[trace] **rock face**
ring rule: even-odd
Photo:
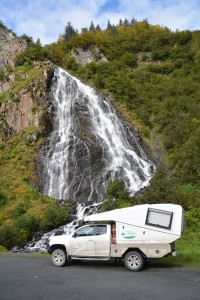
[[[12,33],[1,27],[0,28],[0,69],[5,69],[7,65],[15,66],[14,65],[14,61],[17,55],[24,51],[27,47],[27,45],[26,41],[20,38],[18,38]]]
[[[47,92],[49,83],[52,77],[54,72],[54,68],[47,64],[46,70],[41,72],[40,76],[35,79],[31,80],[27,86],[18,90],[17,94],[14,95],[15,99],[9,99],[5,102],[0,103],[0,142],[6,137],[24,130],[30,125],[35,125],[38,129],[38,134],[45,135],[45,131],[49,126],[49,121],[47,117],[49,111],[43,111],[43,103],[47,96]],[[35,68],[41,68],[45,63],[36,64]],[[29,76],[25,74],[24,76]]]
[[[1,108],[1,114],[6,116],[5,120],[7,124],[13,131],[18,132],[23,130],[24,129],[33,122],[33,114],[32,110],[33,106],[33,100],[30,93],[27,89],[23,89],[19,91],[20,100],[19,103],[7,103],[11,105],[7,105],[4,103],[2,103]]]
[[[35,125],[38,129],[38,133],[44,135],[46,128],[49,128],[48,112],[44,112],[41,108],[43,104],[44,98],[46,98],[49,82],[53,76],[54,68],[47,62],[37,62],[33,63],[34,67],[33,69],[41,69],[41,72],[36,72],[37,76],[33,76],[34,72],[30,75],[25,71],[17,73],[15,70],[11,73],[7,71],[4,79],[0,81],[0,91],[1,95],[0,102],[0,141],[13,134],[16,134],[25,129],[30,125]],[[2,26],[0,26],[0,70],[5,70],[8,65],[14,67],[14,63],[16,56],[23,52],[27,48],[27,44],[25,40],[17,37],[13,33]],[[28,84],[22,84],[23,81]]]
[[[88,49],[86,50],[81,48],[77,48],[76,50],[71,52],[70,54],[76,59],[76,62],[82,65],[85,65],[92,62],[98,63],[99,62],[106,62],[108,61],[106,57],[100,51],[96,45],[92,50]]]

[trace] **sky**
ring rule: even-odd
[[[25,34],[33,38],[35,42],[39,38],[43,45],[58,41],[59,34],[63,34],[66,25],[70,21],[74,28],[81,32],[81,28],[89,27],[92,20],[95,26],[99,24],[102,29],[106,28],[109,19],[112,24],[117,25],[120,19],[124,20],[125,18],[129,20],[133,18],[139,21],[147,19],[149,23],[154,25],[158,24],[162,26],[167,27],[173,31],[180,30],[200,30],[200,0],[0,0],[0,19],[8,28],[13,30],[18,36]]]

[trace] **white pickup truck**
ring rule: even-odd
[[[52,261],[55,266],[64,266],[68,260],[107,260],[111,259],[122,258],[126,267],[132,271],[138,271],[142,269],[147,259],[156,258],[160,258],[169,255],[176,256],[177,254],[174,241],[181,237],[184,227],[184,213],[181,206],[173,204],[146,204],[125,208],[119,209],[92,215],[85,217],[84,221],[90,223],[79,228],[75,232],[70,235],[53,236],[49,238],[48,252],[52,255]]]

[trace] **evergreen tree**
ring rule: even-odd
[[[116,36],[118,34],[118,30],[117,30],[116,26],[113,25],[110,31],[110,34],[114,36]]]
[[[85,28],[83,28],[81,29],[81,33],[89,32],[88,31],[87,27],[86,26]]]
[[[35,46],[39,48],[43,46],[42,45],[40,40],[39,37],[36,41]]]
[[[24,34],[20,37],[23,39],[27,42],[28,47],[30,47],[34,45],[33,38],[28,36],[25,34]]]
[[[90,31],[94,32],[95,31],[95,27],[93,22],[92,20],[89,28],[89,32]]]
[[[130,25],[136,25],[138,23],[136,19],[133,17],[130,23],[132,24]]]
[[[108,20],[107,25],[107,30],[112,30],[112,27],[114,26],[111,25],[110,20]]]
[[[123,22],[120,18],[119,22],[119,26],[122,26],[123,24]]]
[[[100,24],[97,24],[96,29],[96,31],[101,31],[101,29],[99,25]]]
[[[107,27],[107,31],[111,34],[109,35],[113,35],[113,36],[118,34],[118,32],[116,26],[111,24],[109,20],[108,19]]]
[[[141,22],[141,23],[147,30],[150,26],[147,19],[145,19]]]
[[[72,22],[68,22],[65,28],[65,32],[63,38],[64,36],[64,40],[66,40],[66,41],[70,39],[71,39],[72,36],[77,35],[77,32],[73,27],[71,23]]]
[[[125,18],[123,25],[127,27],[131,25],[130,24],[129,21]]]

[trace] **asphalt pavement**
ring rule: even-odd
[[[0,300],[72,300],[146,300],[200,300],[200,269],[196,268],[181,267],[170,265],[164,266],[157,264],[149,264],[143,271],[137,272],[133,272],[129,271],[121,264],[102,262],[79,262],[73,263],[65,267],[56,267],[52,265],[50,255],[44,254],[34,254],[24,253],[6,254],[2,253],[0,256]]]

